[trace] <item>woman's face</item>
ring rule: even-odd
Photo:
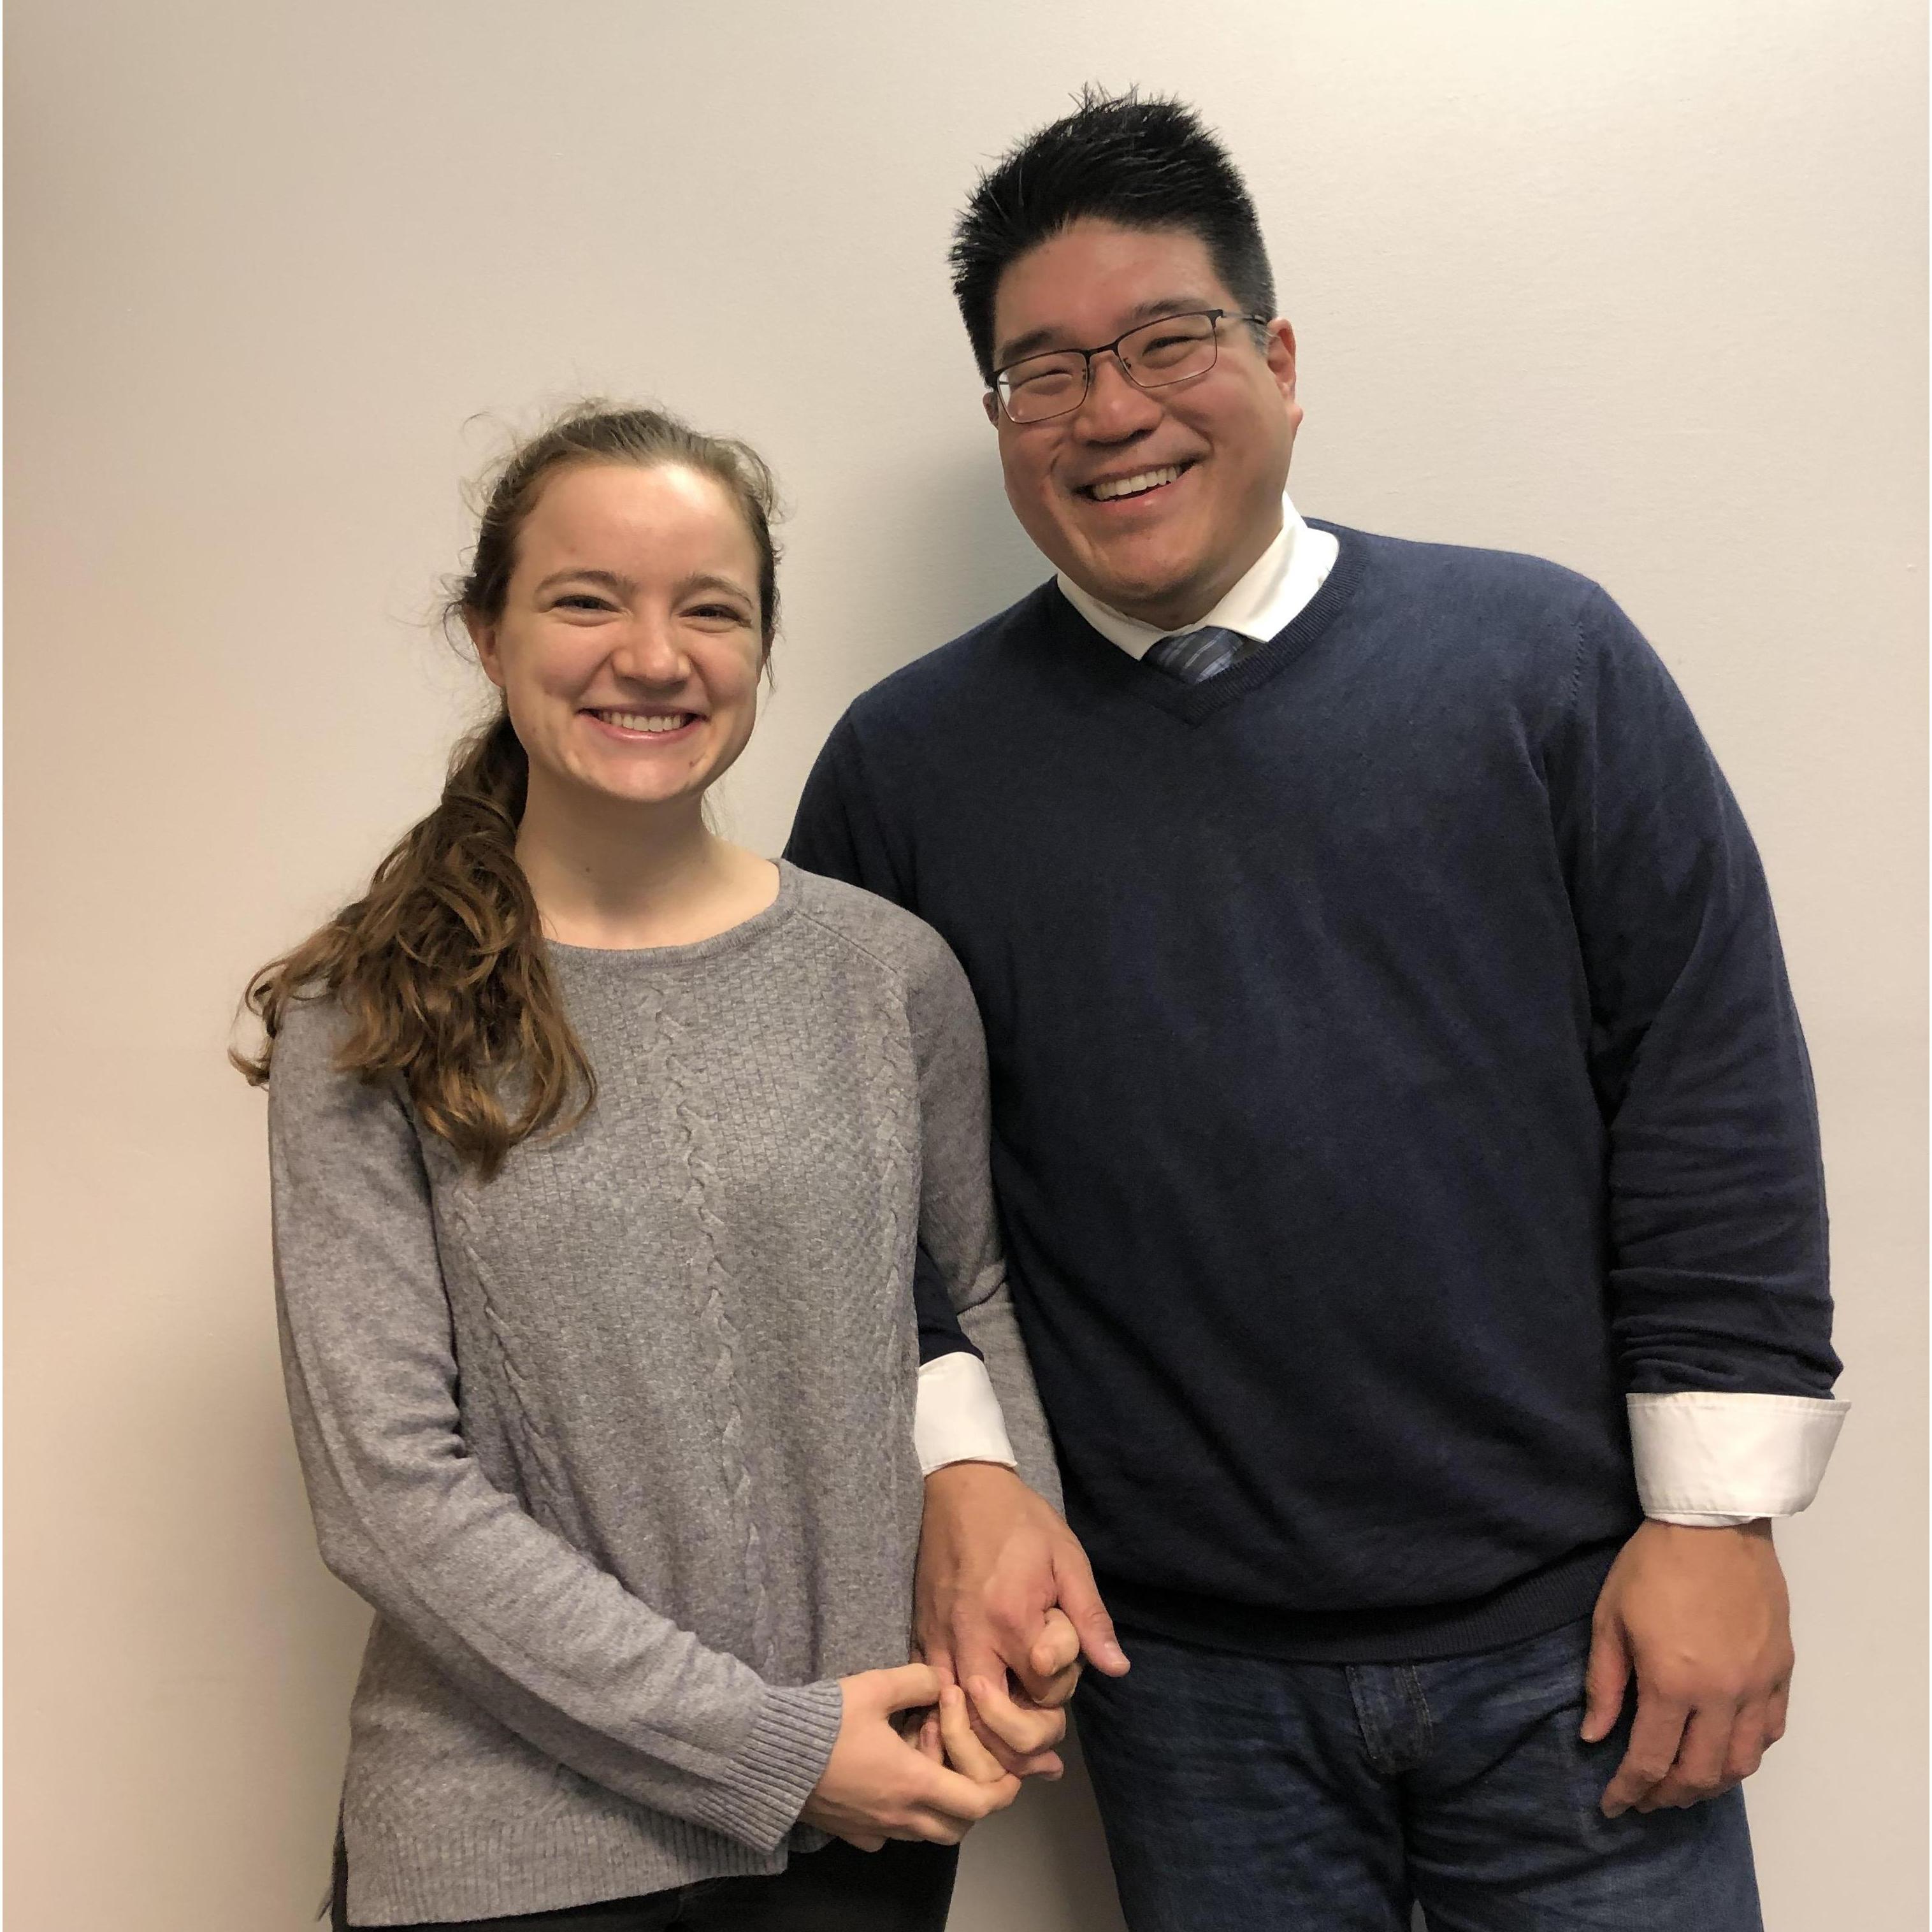
[[[647,806],[695,800],[731,765],[749,739],[764,656],[758,548],[732,496],[711,476],[682,466],[578,463],[552,475],[519,532],[503,611],[493,623],[472,620],[470,631],[486,674],[503,690],[514,727],[530,760],[531,783]]]

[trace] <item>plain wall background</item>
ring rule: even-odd
[[[10,10],[8,62],[8,1602],[10,1932],[296,1932],[322,1882],[364,1612],[314,1556],[282,1408],[270,1294],[262,1106],[221,1058],[245,975],[331,910],[426,808],[477,685],[421,621],[466,527],[457,479],[496,448],[502,422],[584,390],[662,400],[755,440],[785,484],[785,624],[767,719],[729,787],[737,836],[766,851],[780,844],[814,752],[851,695],[1043,574],[1012,520],[943,274],[950,218],[978,167],[1088,80],[1176,90],[1198,105],[1245,165],[1270,238],[1309,416],[1294,494],[1304,508],[1403,534],[1554,556],[1603,580],[1651,635],[1684,684],[1753,821],[1814,1048],[1832,1187],[1843,1352],[1856,1406],[1822,1501],[1780,1536],[1797,1601],[1794,1729],[1752,1788],[1768,1920],[1774,1932],[1911,1932],[1924,1924],[1924,22],[1910,0],[990,0],[973,8],[369,0],[20,0]],[[970,1842],[959,1932],[1107,1932],[1117,1922],[1089,1802],[1078,1780],[1031,1794]],[[848,406],[842,375],[897,386],[888,406]]]

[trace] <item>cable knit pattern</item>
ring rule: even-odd
[[[486,1318],[496,1345],[503,1381],[514,1400],[520,1441],[528,1446],[546,1482],[548,1495],[560,1495],[566,1486],[562,1460],[542,1424],[540,1406],[532,1399],[528,1382],[518,1366],[516,1350],[507,1324],[490,1294],[487,1272],[478,1259],[473,1244],[466,1244],[464,1257],[473,1274]]]
[[[913,1261],[922,1242],[988,1354],[1016,1440],[1046,1441],[1004,1287],[988,1178],[985,1052],[963,974],[930,929],[878,898],[785,867],[773,907],[712,940],[640,952],[551,948],[555,979],[599,1080],[596,1108],[566,1136],[524,1143],[487,1186],[464,1175],[392,1088],[365,1087],[332,1070],[339,1017],[323,1002],[296,1010],[278,1043],[270,1097],[278,1275],[290,1409],[325,1560],[377,1610],[354,1706],[343,1814],[352,1919],[372,1926],[535,1913],[734,1874],[770,1872],[819,1838],[796,1823],[837,1734],[842,1676],[905,1660],[922,1486],[910,1432],[916,1373]]]
[[[680,1136],[679,1150],[688,1180],[682,1199],[692,1225],[691,1270],[696,1322],[710,1340],[713,1358],[702,1380],[711,1408],[724,1479],[733,1510],[728,1533],[742,1547],[744,1585],[749,1606],[751,1657],[762,1666],[771,1655],[771,1637],[760,1538],[752,1506],[752,1485],[744,1453],[745,1424],[736,1373],[741,1341],[730,1312],[728,1274],[719,1252],[722,1222],[712,1204],[721,1186],[710,1148],[716,1128],[706,1111],[702,1083],[691,1066],[691,1036],[666,1006],[656,1014],[674,1117]]]
[[[864,1031],[860,1038],[866,1090],[871,1100],[873,1132],[870,1151],[880,1178],[882,1210],[880,1245],[887,1264],[878,1270],[871,1284],[871,1306],[865,1310],[873,1342],[870,1354],[878,1385],[893,1392],[892,1429],[910,1433],[911,1420],[907,1399],[909,1336],[903,1327],[892,1320],[892,1282],[910,1277],[914,1260],[898,1203],[919,1199],[916,1174],[909,1190],[902,1185],[908,1148],[898,1113],[905,1102],[917,1096],[917,1074],[904,1022]],[[887,1476],[883,1465],[874,1465],[882,1479]],[[892,1501],[889,1482],[884,1502]]]

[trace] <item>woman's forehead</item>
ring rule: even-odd
[[[746,574],[748,589],[756,587],[757,548],[739,506],[719,480],[684,464],[572,464],[545,482],[520,532],[519,562],[527,564],[562,551],[595,551],[604,562],[620,556],[629,565],[670,564],[702,551],[717,566],[729,564]]]

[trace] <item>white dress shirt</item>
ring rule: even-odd
[[[1724,1391],[1628,1395],[1625,1398],[1640,1501],[1647,1517],[1694,1526],[1724,1526],[1801,1512],[1815,1496],[1850,1404],[1842,1400]],[[1285,495],[1281,531],[1256,563],[1190,630],[1215,626],[1263,643],[1276,635],[1306,607],[1327,578],[1340,552],[1336,536],[1307,525]],[[921,1367],[915,1414],[915,1442],[925,1473],[953,1461],[1015,1462],[990,1380],[978,1358],[964,1352],[940,1358]],[[1125,615],[1094,598],[1061,572],[1057,580],[1062,593],[1096,631],[1138,660],[1168,632]]]

